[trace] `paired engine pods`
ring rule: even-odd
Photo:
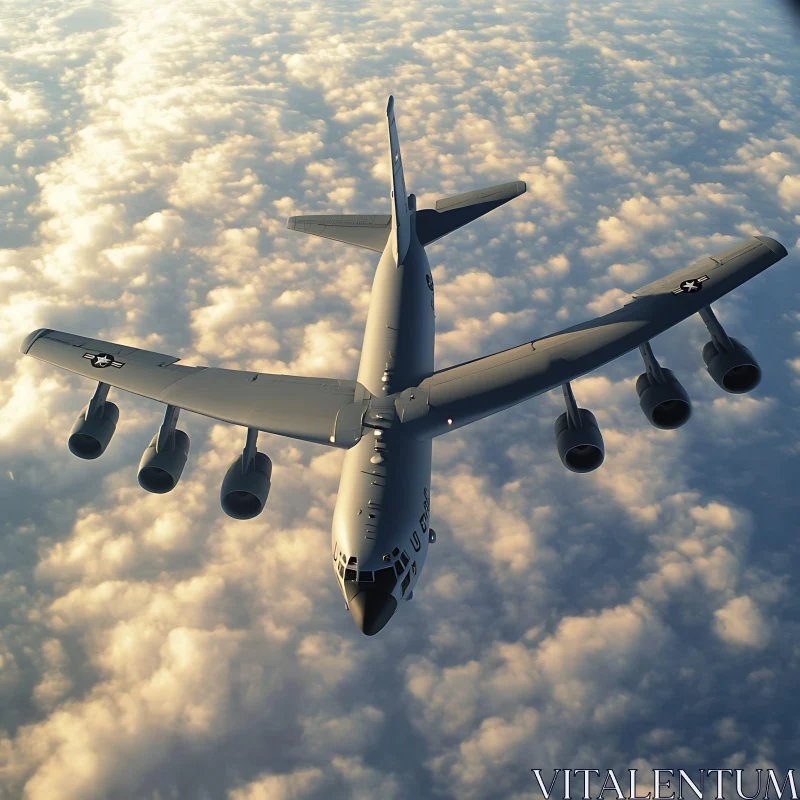
[[[271,486],[272,462],[265,454],[258,451],[256,447],[258,430],[249,427],[245,447],[241,455],[236,458],[227,471],[221,487],[220,500],[223,511],[233,518],[243,520],[251,519],[260,514],[266,503]]]
[[[190,438],[183,430],[174,430],[165,443],[159,447],[159,434],[155,435],[144,452],[139,465],[138,482],[142,488],[152,493],[161,494],[169,492],[177,485],[187,461],[190,447]]]
[[[673,430],[685,424],[690,418],[692,411],[691,402],[685,389],[677,379],[672,371],[662,367],[663,381],[655,382],[650,374],[646,372],[639,376],[636,383],[636,390],[639,397],[640,407],[650,423],[657,428],[665,430]]]
[[[714,381],[726,392],[737,394],[749,392],[760,383],[762,374],[760,367],[749,349],[733,338],[729,338],[730,348],[726,349],[721,349],[719,343],[713,340],[708,342],[703,348],[702,355],[708,371]]]
[[[113,403],[107,400],[108,393],[110,388],[109,384],[99,383],[88,405],[84,408],[77,418],[72,428],[68,441],[69,450],[76,456],[88,460],[92,460],[101,456],[107,447],[115,431],[119,416],[119,408]]]
[[[257,451],[252,459],[245,465],[245,452],[235,459],[227,471],[221,487],[220,500],[223,511],[232,518],[242,520],[252,519],[261,513],[266,503],[271,486],[272,461],[263,453]]]
[[[579,424],[574,423],[568,411],[559,416],[555,424],[556,443],[560,459],[566,468],[574,472],[583,473],[595,470],[604,462],[604,445],[602,436],[595,417],[592,412],[587,409],[579,408]]]
[[[700,309],[699,313],[712,338],[703,348],[702,355],[708,371],[714,381],[726,392],[737,394],[749,392],[759,384],[761,379],[761,369],[752,353],[736,339],[729,337],[717,319],[710,306]]]
[[[642,411],[653,426],[665,430],[673,430],[685,424],[691,416],[691,403],[687,393],[672,371],[661,366],[655,357],[648,341],[639,347],[646,370],[637,380],[636,389]]]
[[[593,471],[603,463],[605,453],[603,439],[595,417],[588,409],[578,408],[570,384],[566,383],[562,387],[567,407],[567,411],[559,416],[555,424],[556,443],[559,456],[565,467],[571,471],[581,473]]]

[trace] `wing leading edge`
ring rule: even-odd
[[[786,256],[787,250],[776,240],[761,236],[752,238],[713,256],[707,257],[635,291],[631,302],[616,311],[523,345],[436,372],[418,386],[403,392],[395,402],[404,429],[417,438],[431,438],[486,417],[579,377],[634,349],[707,306]],[[680,288],[691,283],[700,288]]]
[[[176,357],[48,329],[40,329],[27,336],[20,349],[23,353],[91,379],[161,402],[223,421],[301,440],[340,447],[350,447],[360,438],[362,417],[367,404],[368,392],[355,381],[267,374],[257,372],[179,365]]]

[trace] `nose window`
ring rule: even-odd
[[[397,582],[397,580],[393,567],[387,567],[375,572],[375,586],[387,592],[392,592]]]

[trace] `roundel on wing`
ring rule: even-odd
[[[103,353],[101,353],[94,356],[91,361],[92,366],[98,368],[105,368],[110,366],[113,364],[114,360],[113,356]]]

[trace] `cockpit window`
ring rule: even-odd
[[[396,561],[394,564],[394,568],[396,572],[397,577],[400,577],[403,573],[403,567],[400,561]]]
[[[356,566],[357,564],[357,557],[353,556],[351,556],[348,561],[348,566]]]
[[[410,571],[403,580],[401,586],[402,594],[404,595],[410,583],[411,577]]]
[[[392,555],[393,557],[397,557],[399,554],[399,548],[395,547],[392,551]]]
[[[344,572],[344,581],[343,586],[346,599],[348,603],[361,591],[371,592],[375,590],[391,594],[398,582],[393,568],[390,566],[372,573],[367,571],[359,572],[349,568]]]
[[[404,567],[408,565],[410,559],[409,558],[405,552],[404,550],[401,555],[401,557]]]
[[[393,567],[387,567],[374,572],[375,583],[377,587],[382,589],[387,592],[392,592],[397,582],[397,580]]]
[[[345,569],[343,564],[339,564],[338,570],[340,577],[344,577],[344,575]]]

